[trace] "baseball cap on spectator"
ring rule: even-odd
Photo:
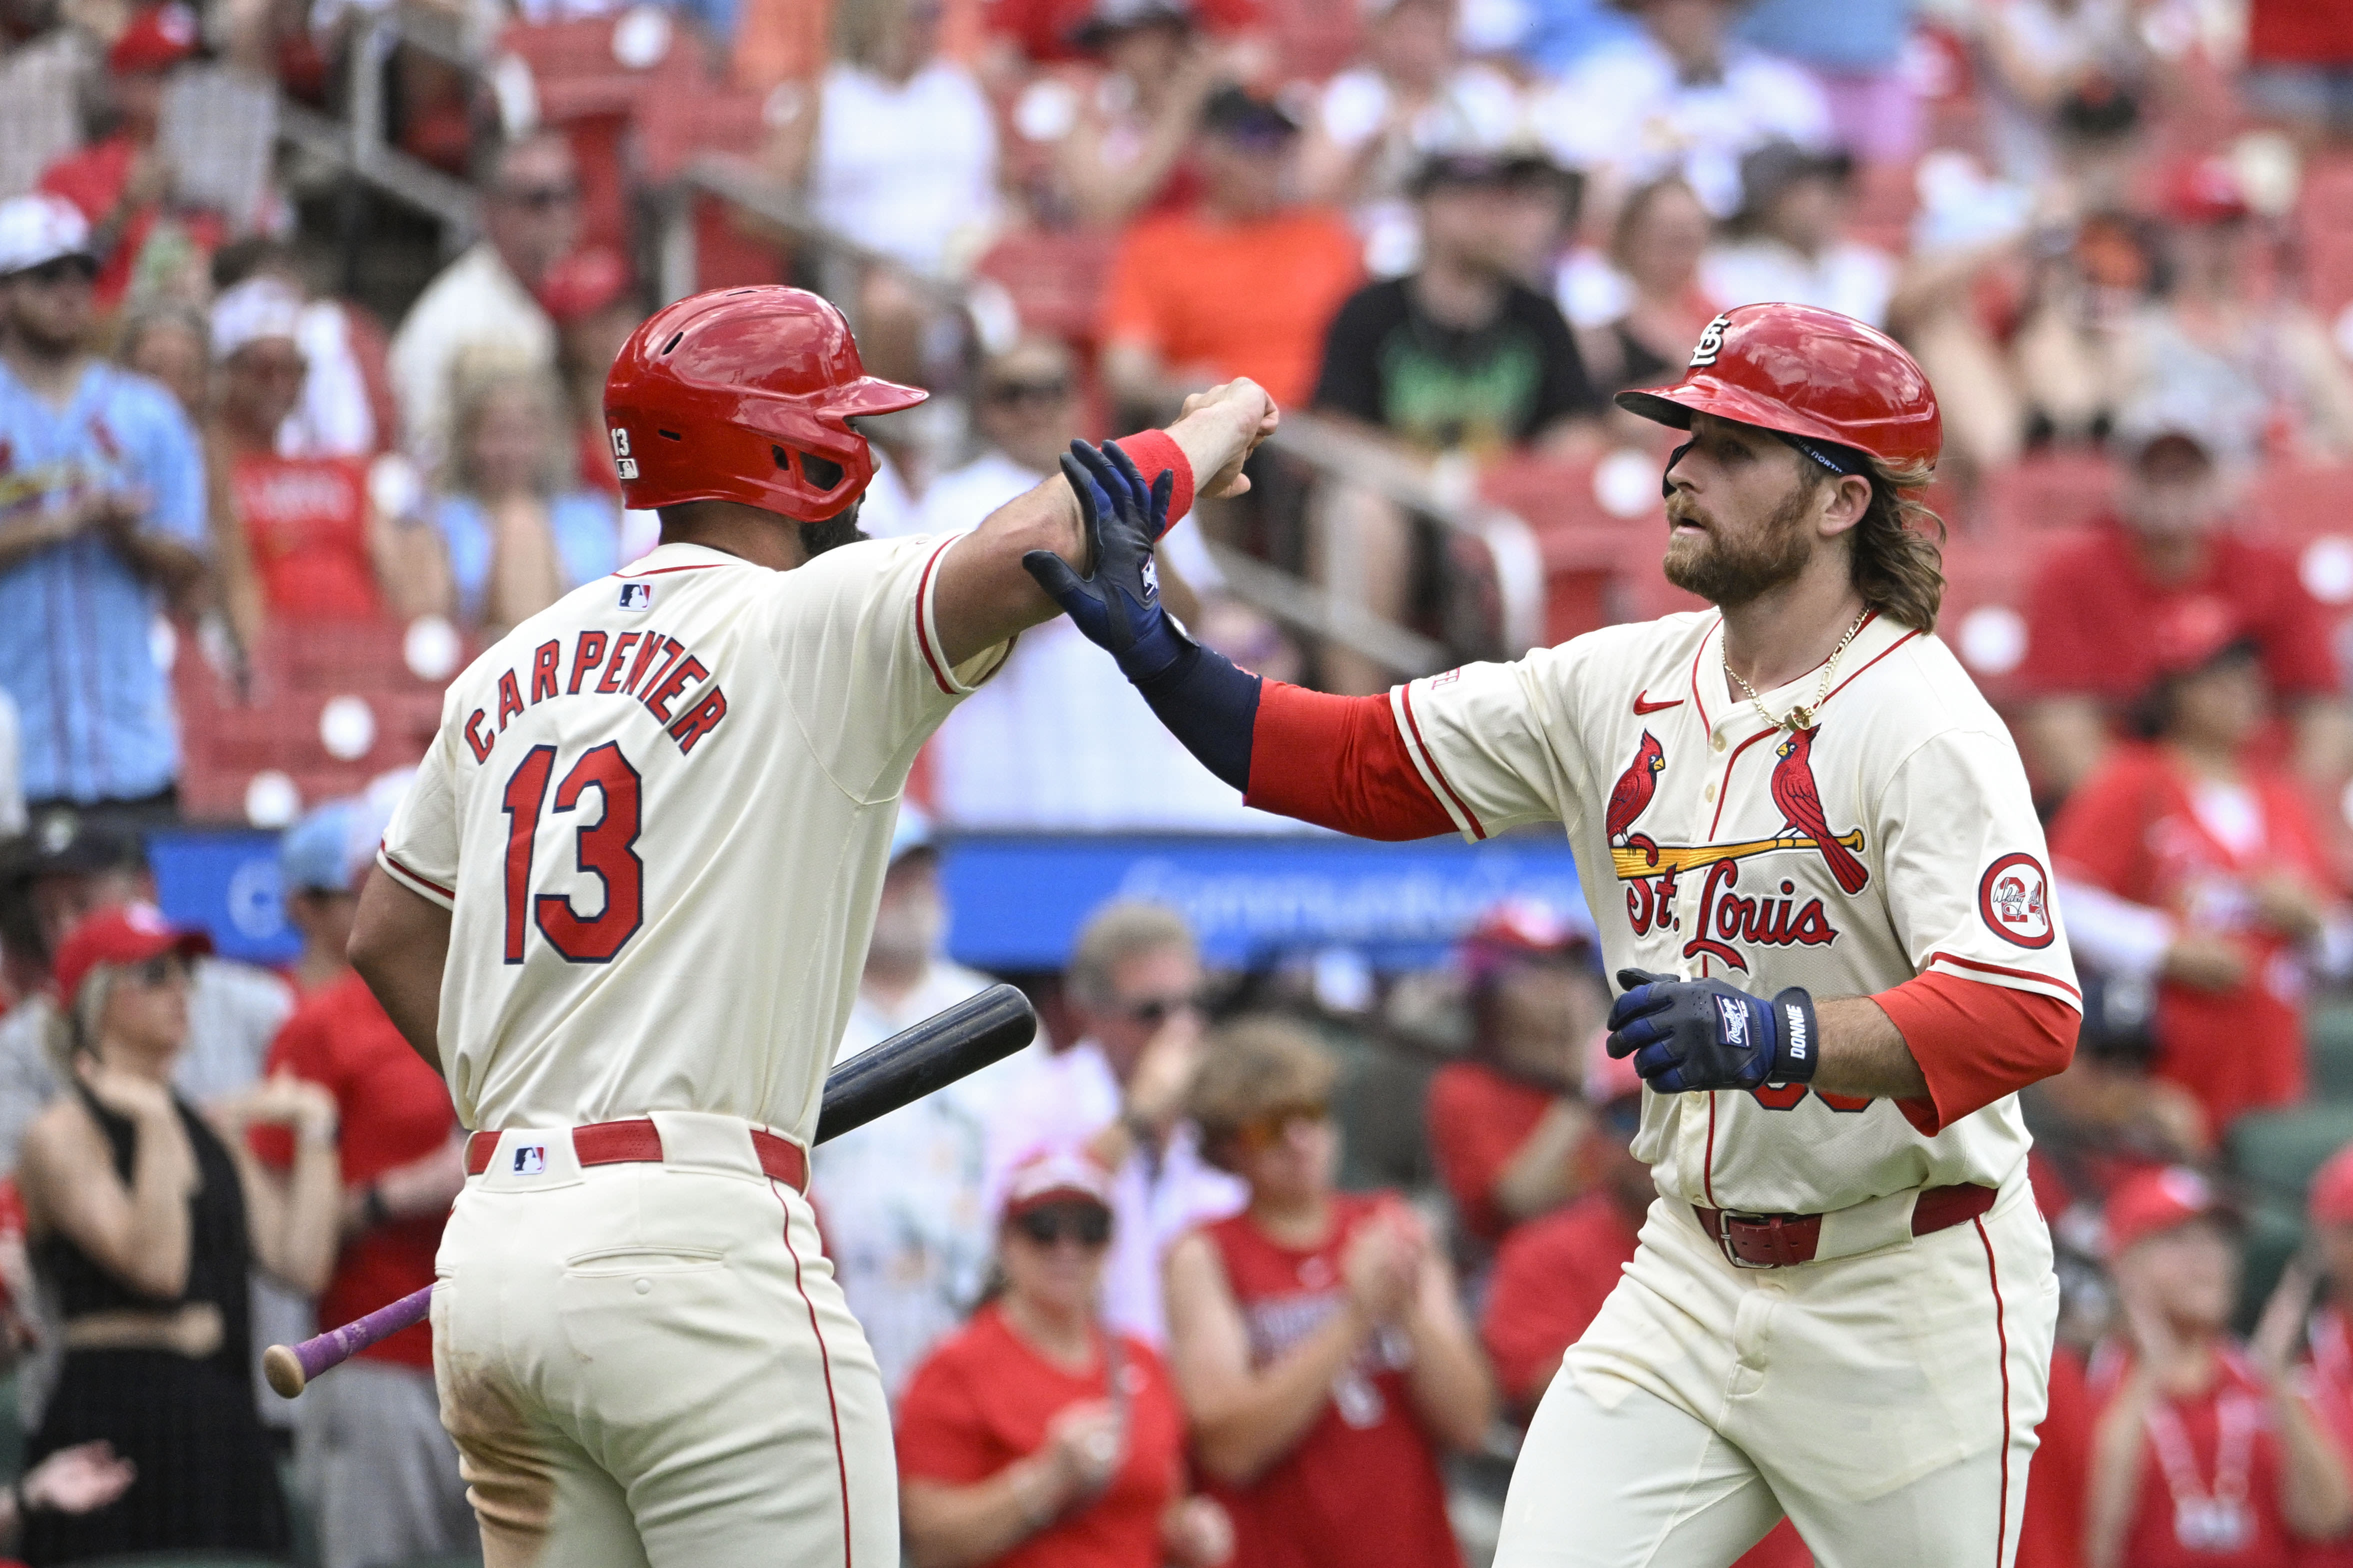
[[[2237,468],[2253,459],[2260,441],[2260,409],[2237,409],[2208,395],[2199,383],[2187,376],[2176,376],[2140,393],[2118,410],[2111,433],[2112,447],[2129,463],[2137,464],[2161,443],[2183,443],[2219,467]]]
[[[1070,32],[1070,40],[1076,48],[1090,52],[1100,51],[1114,35],[1157,25],[1171,25],[1189,29],[1195,23],[1194,6],[1187,0],[1099,0],[1089,15]]]
[[[1239,86],[1228,85],[1212,93],[1203,105],[1200,122],[1204,131],[1246,144],[1271,147],[1285,142],[1301,130],[1299,122],[1272,99],[1260,97]]]
[[[2235,1220],[2234,1212],[2206,1177],[2187,1167],[2174,1166],[2143,1172],[2123,1182],[2109,1197],[2105,1210],[2106,1255],[2113,1259],[2141,1242],[2200,1219]]]
[[[188,959],[214,952],[212,940],[205,931],[174,926],[153,904],[129,903],[99,910],[85,917],[66,937],[55,960],[53,973],[58,996],[70,1005],[92,970],[101,964],[134,964],[170,953]]]
[[[0,864],[0,880],[33,880],[52,876],[75,876],[137,868],[144,860],[138,835],[69,807],[58,807],[37,813],[26,833],[13,842]]]
[[[1567,910],[1537,898],[1514,897],[1502,900],[1484,911],[1461,942],[1456,953],[1457,967],[1472,983],[1483,981],[1514,963],[1542,959],[1565,957],[1590,947],[1596,932],[1581,910]]]
[[[212,351],[216,362],[225,362],[251,343],[269,339],[299,341],[305,301],[298,292],[280,279],[265,275],[249,278],[223,292],[212,306],[210,323]]]
[[[195,53],[200,36],[196,14],[186,5],[172,3],[146,7],[136,14],[108,50],[107,66],[111,74],[122,75],[164,72]]]
[[[1581,184],[1581,175],[1563,168],[1540,149],[1514,145],[1498,147],[1440,147],[1430,150],[1417,166],[1409,181],[1409,191],[1417,198],[1442,186],[1520,186],[1542,181]]]
[[[2340,1151],[2323,1164],[2313,1178],[2308,1195],[2308,1216],[2314,1224],[2335,1225],[2353,1224],[2353,1146]]]
[[[2161,205],[2165,216],[2176,223],[2200,226],[2243,220],[2253,213],[2245,186],[2235,166],[2227,159],[2216,155],[2180,160],[2167,170],[2162,187]]]
[[[567,326],[598,313],[625,298],[633,283],[628,262],[617,249],[602,246],[591,246],[574,250],[553,265],[542,279],[536,291],[537,301],[558,326]]]
[[[1741,205],[1733,221],[1754,224],[1774,201],[1797,182],[1811,178],[1825,178],[1844,184],[1854,172],[1854,157],[1843,148],[1809,149],[1785,138],[1777,138],[1754,148],[1741,158],[1739,167]]]
[[[1057,1204],[1090,1204],[1108,1211],[1113,1207],[1111,1173],[1089,1155],[1068,1150],[1050,1150],[1032,1155],[1017,1165],[1008,1175],[1000,1217],[1008,1223],[1031,1211]]]
[[[0,279],[66,258],[78,258],[96,266],[88,221],[77,207],[61,196],[39,192],[0,201]]]
[[[364,858],[355,866],[352,842],[362,806],[355,799],[325,802],[304,816],[283,834],[279,847],[281,885],[287,892],[347,892],[353,889],[357,872],[368,863]]]

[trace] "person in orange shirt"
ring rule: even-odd
[[[1147,216],[1126,230],[1113,264],[1102,321],[1103,374],[1124,409],[1174,411],[1187,394],[1239,375],[1257,381],[1279,405],[1303,403],[1314,386],[1326,325],[1362,276],[1358,241],[1341,216],[1328,210],[1293,205],[1286,196],[1300,128],[1280,107],[1231,86],[1209,96],[1194,158],[1203,182],[1203,198],[1190,213]]]

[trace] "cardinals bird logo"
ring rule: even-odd
[[[1770,795],[1790,827],[1814,839],[1839,887],[1850,895],[1861,891],[1868,880],[1868,869],[1829,828],[1810,760],[1810,748],[1819,727],[1791,731],[1775,750],[1779,760],[1770,778]],[[1614,801],[1611,820],[1615,820]]]
[[[1630,833],[1630,828],[1651,804],[1656,790],[1658,776],[1666,764],[1662,745],[1650,731],[1643,731],[1635,758],[1613,786],[1605,816],[1609,841],[1614,845],[1622,841],[1629,848],[1643,851],[1651,867],[1659,864],[1659,851],[1655,842],[1646,836]]]

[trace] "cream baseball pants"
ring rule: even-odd
[[[469,1178],[444,1234],[431,1310],[441,1421],[457,1442],[489,1568],[898,1568],[894,1448],[874,1359],[822,1256],[812,1210],[799,1192],[762,1173],[743,1121],[702,1113],[656,1112],[662,1162],[580,1166],[565,1130],[506,1131],[484,1173]]]
[[[1649,1212],[1636,1257],[1544,1396],[1513,1473],[1495,1568],[1725,1568],[1787,1513],[1824,1568],[2009,1568],[2045,1394],[2058,1298],[2048,1235],[2021,1176],[1984,1216],[1856,1256],[1773,1269],[1736,1268],[1706,1235],[1689,1206],[1662,1198]]]

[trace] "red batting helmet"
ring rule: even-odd
[[[1786,435],[1858,450],[1897,468],[1934,464],[1941,447],[1941,420],[1933,389],[1916,362],[1891,338],[1862,322],[1825,309],[1788,303],[1744,304],[1709,322],[1681,380],[1669,385],[1618,393],[1614,401],[1635,415],[1687,430],[1694,413],[1704,413]]]
[[[706,292],[669,305],[638,326],[607,375],[605,413],[628,507],[649,509],[701,500],[733,500],[804,521],[822,521],[840,514],[861,494],[875,472],[869,444],[848,420],[913,406],[928,394],[866,375],[848,323],[835,305],[804,289],[773,286]]]

